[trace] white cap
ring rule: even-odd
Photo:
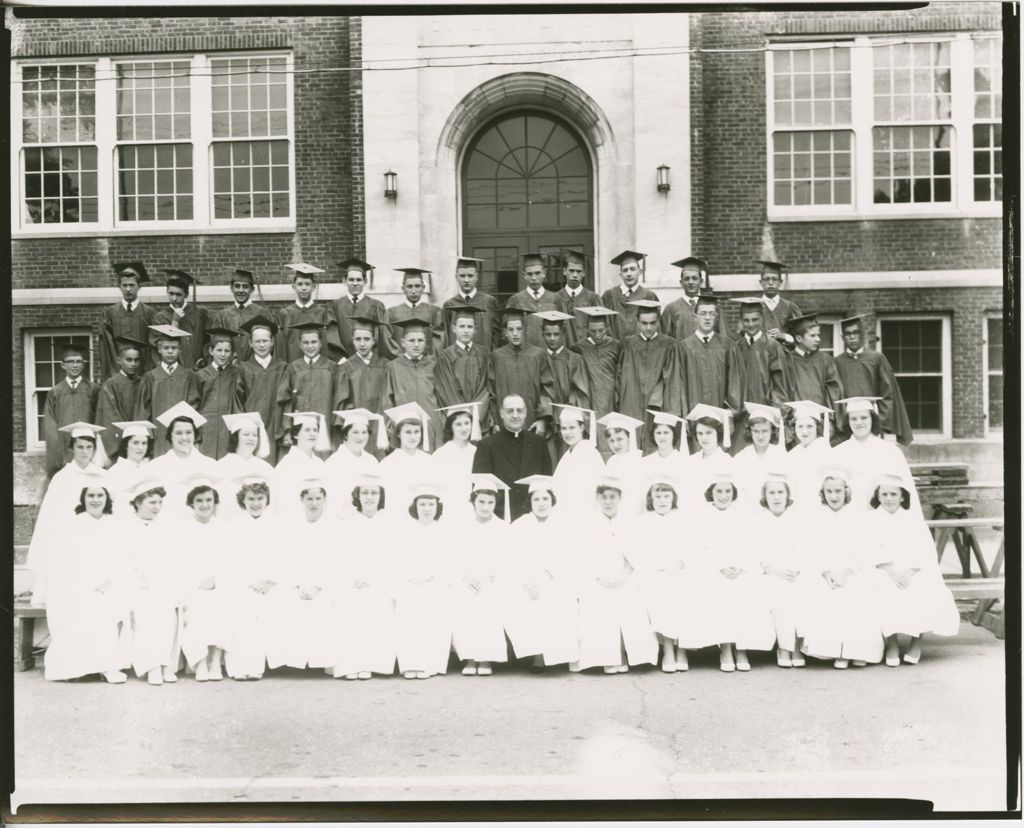
[[[837,399],[836,404],[845,404],[845,408],[846,414],[862,412],[878,412],[877,402],[883,399],[882,397],[857,396],[838,400]]]
[[[369,427],[370,421],[376,421],[378,425],[376,436],[376,448],[380,451],[385,451],[389,445],[383,416],[372,412],[364,408],[354,408],[352,409],[334,411],[333,413],[336,417],[340,418],[345,426],[360,423]]]
[[[542,475],[536,474],[515,481],[517,485],[524,485],[528,486],[528,490],[531,494],[538,491],[554,491],[554,478],[549,475]]]
[[[731,422],[732,412],[727,409],[700,403],[692,408],[690,412],[686,415],[686,419],[694,422],[699,419],[704,418],[710,418],[715,420],[721,424],[723,428],[723,433],[722,444],[723,448],[729,448],[731,444],[730,434],[731,430]]]
[[[109,459],[106,454],[103,443],[99,438],[99,432],[106,430],[105,427],[80,421],[58,428],[60,432],[68,433],[72,441],[79,437],[89,437],[95,440],[95,449],[92,464],[102,467],[108,465]]]
[[[607,430],[614,429],[621,429],[626,431],[629,436],[629,451],[637,450],[637,429],[642,428],[644,424],[641,420],[616,412],[610,412],[596,421]]]
[[[450,416],[457,413],[466,413],[470,415],[472,422],[470,440],[478,443],[482,438],[479,412],[481,404],[478,400],[465,403],[461,403],[436,409],[437,412],[443,413],[446,419]]]
[[[590,440],[596,439],[596,413],[592,410],[572,405],[566,405],[555,403],[552,408],[560,409],[557,416],[559,424],[566,420],[579,422],[582,426],[586,422],[589,427],[588,435]]]
[[[511,521],[511,515],[509,505],[509,486],[494,475],[489,473],[476,473],[471,475],[471,491],[493,491],[502,497],[504,505],[504,521],[507,523]]]
[[[826,441],[830,441],[830,421],[828,415],[832,413],[832,409],[815,402],[807,400],[787,402],[784,404],[794,411],[794,418],[805,417],[809,417],[823,423],[823,436]]]
[[[207,423],[207,419],[194,408],[186,402],[180,401],[156,417],[157,421],[166,428],[169,427],[174,420],[182,417],[191,420],[197,429],[201,427]]]
[[[763,419],[767,420],[773,425],[779,429],[782,425],[782,411],[777,407],[751,402],[744,402],[744,407],[748,414],[750,419]]]
[[[133,500],[144,493],[157,488],[162,488],[166,491],[162,480],[151,476],[142,478],[131,485],[127,492],[129,500]]]
[[[385,414],[396,425],[405,420],[419,420],[422,428],[422,445],[424,451],[429,452],[429,426],[430,416],[417,402],[410,402],[385,410]]]
[[[270,440],[261,415],[257,412],[245,412],[241,413],[222,415],[222,419],[229,433],[235,433],[248,426],[257,429],[259,442],[256,453],[259,458],[267,458],[270,454]]]
[[[678,416],[664,411],[657,411],[648,409],[647,413],[651,414],[653,419],[654,424],[668,425],[673,428],[685,422],[684,418]]]
[[[330,436],[326,424],[326,419],[324,415],[317,412],[287,412],[284,416],[291,418],[293,425],[305,425],[311,423],[316,423],[318,430],[318,434],[316,442],[314,446],[314,451],[329,452],[331,448]]]
[[[120,431],[122,439],[138,436],[152,437],[154,431],[156,427],[154,424],[148,421],[115,421],[111,424]]]

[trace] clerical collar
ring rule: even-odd
[[[514,438],[518,439],[522,432],[522,430],[518,431],[512,431],[503,425],[502,428],[510,435]]]
[[[564,344],[557,349],[558,350],[553,350],[549,348],[547,350],[549,355],[554,356],[558,356],[565,348]]]
[[[312,298],[307,304],[301,304],[296,298],[295,305],[302,310],[307,310],[313,307],[315,303]]]
[[[272,359],[271,353],[264,357],[262,357],[254,353],[253,352],[253,356],[256,362],[264,368],[267,368]]]
[[[745,333],[744,335],[747,339],[749,344],[752,344],[758,341],[762,338],[762,331],[758,330],[754,336]]]
[[[466,344],[456,341],[456,346],[460,349],[467,352],[471,350],[472,343]]]
[[[761,300],[764,305],[770,310],[774,311],[778,305],[781,299],[781,298],[778,294],[773,297],[769,297],[766,295],[762,295]]]
[[[304,356],[304,360],[306,364],[311,366],[315,364],[320,359],[320,355],[312,357]]]
[[[650,338],[646,337],[641,333],[638,332],[638,334],[643,341],[648,342],[653,341],[653,339],[657,337],[658,333],[657,330]]]

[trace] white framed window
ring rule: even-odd
[[[66,61],[26,61],[14,63],[12,106],[12,232],[21,236],[146,232],[289,231],[295,228],[293,62],[290,51],[239,54],[148,56]]]
[[[1004,424],[1003,369],[1003,316],[990,316],[985,319],[985,333],[983,344],[982,362],[984,373],[984,385],[983,398],[986,421],[986,432],[991,433],[1002,433]]]
[[[1002,41],[997,32],[942,35],[907,35],[770,43],[766,59],[769,220],[913,218],[954,215],[1000,216],[1002,195],[1001,72]]]
[[[65,375],[62,366],[62,350],[69,346],[80,347],[87,361],[82,375],[93,380],[93,354],[91,346],[91,334],[88,329],[68,328],[27,331],[24,335],[24,354],[26,446],[27,451],[45,450],[43,416],[47,392],[63,380]]]
[[[817,318],[819,323],[821,339],[819,349],[833,357],[840,355],[844,351],[840,325],[840,316],[836,314],[819,314]]]
[[[916,436],[947,438],[952,437],[952,388],[951,321],[949,316],[933,314],[886,315],[878,315],[876,323],[877,349],[885,355],[892,367],[902,394],[911,426]]]

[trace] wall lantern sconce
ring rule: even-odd
[[[657,188],[658,192],[663,193],[669,192],[671,188],[670,177],[670,166],[663,164],[657,168]]]
[[[384,194],[387,199],[397,199],[398,192],[397,189],[397,173],[389,169],[385,174],[384,172],[385,185]]]

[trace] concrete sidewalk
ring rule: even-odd
[[[781,670],[761,655],[749,674],[721,674],[715,653],[702,651],[688,673],[669,675],[644,667],[620,676],[568,674],[563,667],[535,677],[523,665],[502,668],[490,679],[452,674],[417,683],[394,678],[352,683],[292,670],[276,671],[259,683],[198,684],[190,679],[155,689],[136,679],[121,687],[98,682],[50,683],[38,671],[16,674],[16,803],[179,801],[212,802],[593,798],[903,797],[932,800],[938,809],[1004,809],[1004,643],[964,621],[958,638],[929,640],[921,665],[841,671],[815,661],[803,670]]]

